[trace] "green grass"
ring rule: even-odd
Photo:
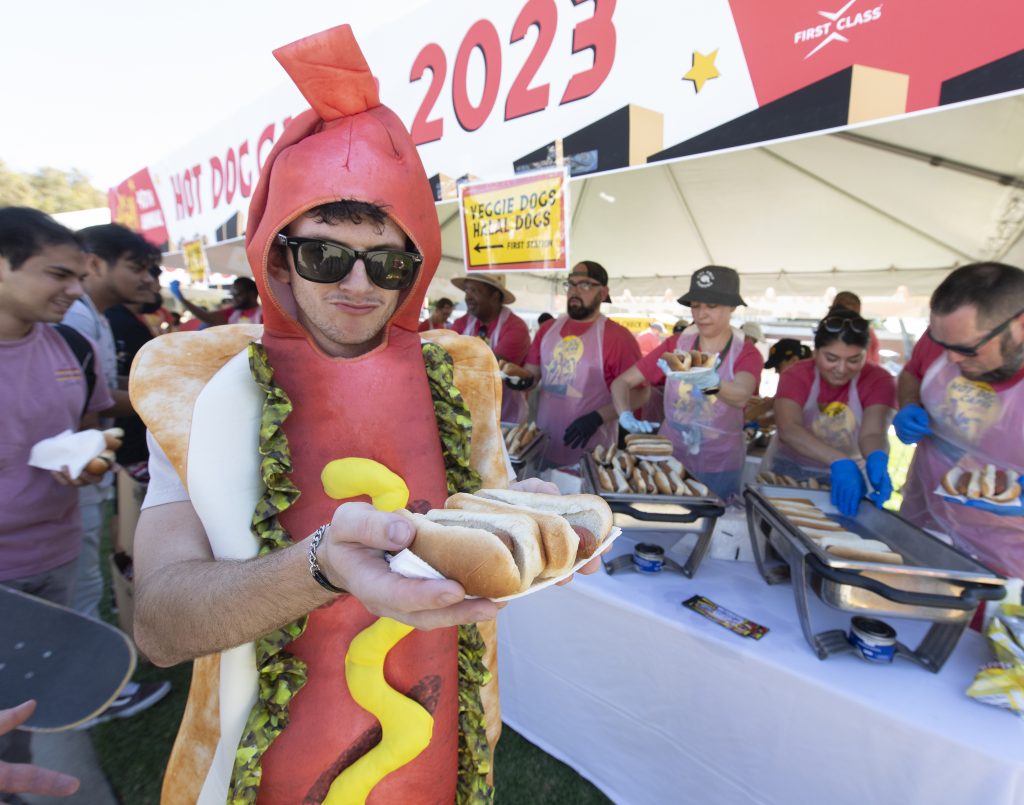
[[[185,707],[191,675],[191,662],[163,670],[141,661],[133,679],[139,682],[167,679],[172,682],[172,690],[162,701],[138,715],[101,724],[91,730],[92,739],[106,775],[117,798],[126,805],[158,805],[164,770]],[[537,805],[569,803],[587,805],[610,802],[601,792],[569,767],[537,748],[505,725],[496,751],[495,764],[496,803],[500,805]],[[110,581],[106,559],[110,549],[108,540],[101,547],[107,591],[101,603],[101,615],[116,626],[117,620],[110,608]]]

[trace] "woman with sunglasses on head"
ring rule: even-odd
[[[729,324],[736,307],[745,304],[739,292],[739,275],[734,269],[720,266],[705,266],[691,276],[690,290],[677,301],[691,308],[694,324],[682,332],[672,336],[617,378],[612,385],[612,394],[620,424],[627,431],[638,433],[657,431],[672,441],[676,458],[697,478],[725,501],[738,496],[746,452],[743,410],[759,385],[764,360],[754,345],[746,342],[743,333]],[[663,424],[637,419],[630,409],[629,392],[646,384],[664,385],[664,420]],[[698,350],[715,356],[714,367],[701,372],[668,374],[662,356],[669,351],[684,352]]]
[[[868,489],[861,467],[865,467],[873,490],[869,496],[879,507],[890,497],[892,488],[888,472],[888,428],[895,406],[895,381],[883,368],[866,362],[869,341],[868,322],[856,313],[845,308],[833,308],[815,329],[813,358],[795,363],[781,375],[774,405],[777,433],[766,452],[762,465],[764,471],[786,475],[798,480],[813,479],[831,484],[831,500],[845,516],[853,516]]]

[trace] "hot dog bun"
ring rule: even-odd
[[[983,499],[995,502],[1010,502],[1021,497],[1021,488],[1017,471],[997,469],[994,464],[987,464],[980,470],[967,470],[955,465],[941,479],[942,490],[951,496],[964,497],[971,499]]]
[[[409,549],[447,578],[458,581],[469,595],[496,598],[521,592],[531,585],[541,565],[538,526],[529,517],[452,512],[433,510],[425,515],[403,512],[414,524],[417,532]]]
[[[498,366],[502,372],[509,376],[523,379],[527,379],[532,377],[531,373],[522,367],[509,361],[501,361]]]
[[[477,496],[524,508],[533,513],[553,514],[564,518],[581,537],[581,541],[585,541],[581,529],[593,535],[595,549],[601,545],[611,532],[613,525],[613,518],[611,510],[607,503],[599,496],[587,494],[567,495],[551,495],[502,489],[480,489],[476,494]],[[579,553],[577,558],[585,558],[585,554]]]
[[[501,516],[526,517],[532,520],[537,526],[542,547],[542,565],[536,575],[542,578],[557,577],[567,572],[575,563],[581,539],[565,518],[549,512],[543,512],[474,494],[458,493],[448,498],[445,504],[446,510],[461,511],[467,514],[478,514],[489,513]]]
[[[692,359],[689,353],[679,353],[668,351],[663,354],[662,358],[666,363],[671,371],[676,372],[684,372],[690,370],[692,363]]]

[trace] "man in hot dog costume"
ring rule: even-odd
[[[898,436],[905,444],[918,443],[905,488],[901,514],[913,523],[948,534],[957,545],[997,571],[1016,577],[1024,577],[1024,511],[1019,500],[996,502],[983,495],[968,498],[951,495],[942,488],[942,482],[955,467],[967,472],[980,472],[989,464],[1003,473],[1024,473],[1024,271],[1001,263],[980,263],[964,266],[950,273],[931,295],[929,329],[917,344],[898,380],[899,411],[893,421]]]
[[[500,726],[492,677],[494,602],[467,598],[457,582],[407,579],[389,571],[383,555],[408,546],[414,527],[392,510],[440,508],[449,493],[509,482],[498,417],[500,383],[494,358],[481,340],[441,333],[430,343],[417,336],[418,314],[441,253],[439,229],[431,191],[414,145],[399,118],[379,102],[375,82],[347,25],[281,47],[275,54],[313,107],[289,123],[265,162],[250,208],[245,248],[264,303],[264,326],[238,325],[158,338],[140,352],[133,369],[132,396],[152,435],[151,485],[136,537],[136,637],[142,650],[160,666],[196,658],[188,708],[165,776],[164,803],[489,802],[491,750]]]
[[[612,385],[612,392],[622,428],[634,433],[651,432],[659,428],[658,423],[635,419],[629,397],[630,392],[647,384],[664,384],[664,420],[658,432],[672,441],[674,455],[693,474],[725,501],[738,496],[746,452],[743,409],[759,386],[763,360],[753,343],[747,343],[742,332],[729,324],[736,306],[746,305],[741,296],[739,274],[729,267],[705,266],[691,276],[689,291],[677,300],[691,309],[694,323],[681,334],[675,334],[616,379]],[[691,374],[666,374],[662,357],[667,352],[693,350],[714,356],[714,368]]]

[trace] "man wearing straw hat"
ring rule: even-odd
[[[451,283],[464,292],[468,312],[453,323],[452,328],[456,333],[481,337],[486,341],[499,361],[509,361],[520,366],[525,361],[530,345],[530,336],[527,324],[507,306],[515,301],[515,295],[505,287],[505,274],[480,273],[469,277],[455,277]],[[501,412],[501,421],[519,423],[525,419],[528,407],[526,393],[506,386],[503,390]]]

